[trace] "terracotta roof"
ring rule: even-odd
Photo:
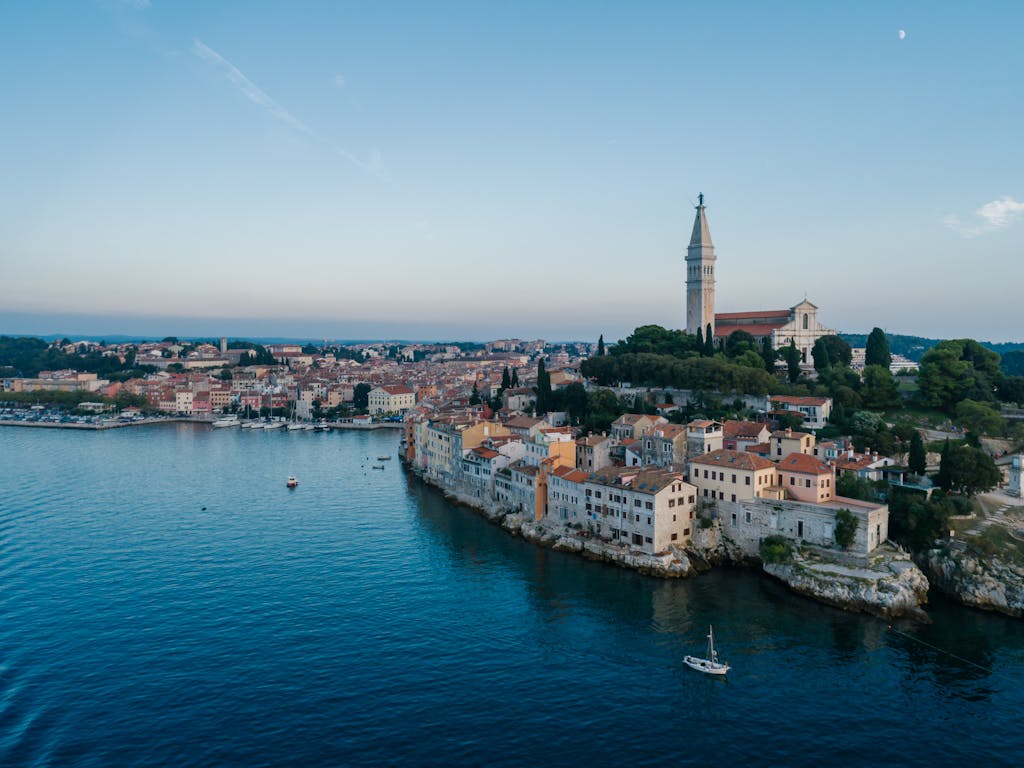
[[[723,313],[716,313],[715,316],[716,323],[724,321],[737,320],[746,320],[773,319],[784,318],[788,320],[791,316],[792,310],[788,309],[782,310],[770,310],[739,312]]]
[[[755,337],[769,336],[773,330],[780,328],[785,325],[788,320],[775,323],[749,324],[716,326],[714,330],[714,335],[719,338],[725,338],[735,331],[744,331]]]
[[[755,422],[736,420],[726,420],[723,424],[723,429],[724,437],[728,438],[747,437],[756,437],[766,428],[764,424]]]
[[[815,475],[827,474],[831,475],[832,471],[826,464],[811,456],[800,453],[792,453],[781,460],[778,464],[778,470],[786,472],[791,472],[805,474],[817,474]]]
[[[488,459],[492,459],[500,455],[497,451],[482,447],[477,447],[471,450],[475,453],[482,457],[480,458]]]
[[[730,467],[745,470],[758,470],[774,468],[774,464],[769,460],[749,452],[741,452],[723,449],[690,460],[692,464],[699,464],[717,467]]]
[[[788,430],[778,430],[771,433],[771,438],[776,439],[795,439],[799,440],[811,436],[810,433],[806,433]]]
[[[567,481],[575,483],[581,483],[587,480],[589,476],[587,473],[572,467],[559,466],[551,470],[553,474]]]
[[[405,386],[397,385],[388,385],[380,387],[391,395],[414,394],[415,391]]]
[[[586,477],[589,481],[601,484],[606,486],[619,487],[636,492],[655,494],[673,483],[682,481],[681,473],[658,468],[651,469],[634,467],[605,467]]]

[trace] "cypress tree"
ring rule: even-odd
[[[503,391],[511,387],[511,381],[509,369],[506,365],[503,371],[501,386],[502,391]]]
[[[703,331],[700,327],[699,329],[698,327],[696,335],[697,338],[696,349],[701,356],[705,356],[705,349]]]
[[[707,323],[704,340],[705,346],[705,356],[711,357],[715,354],[714,337],[712,327],[710,323]]]
[[[795,340],[791,339],[789,347],[786,348],[786,359],[789,382],[794,383],[799,379],[800,373],[800,369],[801,355],[795,344]]]
[[[875,327],[868,336],[866,344],[865,357],[865,366],[874,365],[879,365],[888,369],[891,363],[891,355],[889,345],[885,334],[882,329]]]
[[[812,349],[812,354],[814,367],[819,373],[831,366],[830,354],[826,343],[823,337],[816,341]]]
[[[546,370],[543,357],[538,360],[537,380],[536,395],[536,414],[545,414],[550,410],[552,403],[552,390],[550,380],[550,376]]]
[[[915,430],[911,437],[909,452],[908,465],[911,472],[916,475],[923,476],[926,469],[926,453],[922,438],[919,432]]]
[[[943,491],[947,492],[951,489],[953,484],[952,469],[952,461],[950,443],[948,438],[946,438],[941,453],[940,463],[938,473],[935,478],[935,482]]]
[[[605,356],[605,346],[603,338],[603,333],[599,337],[597,352],[597,356]]]
[[[517,369],[513,368],[511,372],[510,388],[515,388],[519,387],[519,381]]]

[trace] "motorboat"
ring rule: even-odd
[[[293,476],[289,476],[286,482],[286,487],[290,489],[294,489],[298,486],[298,482],[297,478]]]

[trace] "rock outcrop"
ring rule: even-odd
[[[950,542],[929,550],[918,559],[919,563],[935,586],[966,605],[997,612],[1016,617],[1024,617],[1024,567],[1006,562],[994,556],[982,555],[961,542]]]
[[[783,564],[764,563],[764,571],[782,581],[795,591],[846,610],[861,611],[886,618],[907,617],[923,620],[927,618],[920,606],[927,602],[928,581],[924,574],[904,552],[891,548],[872,557],[867,564],[845,565],[815,557],[800,551],[795,552],[791,563]]]

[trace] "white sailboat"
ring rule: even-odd
[[[688,655],[684,657],[684,663],[691,668],[697,671],[708,674],[717,675],[724,675],[729,671],[729,666],[727,662],[719,662],[717,653],[714,648],[713,628],[709,625],[707,658],[694,657]]]

